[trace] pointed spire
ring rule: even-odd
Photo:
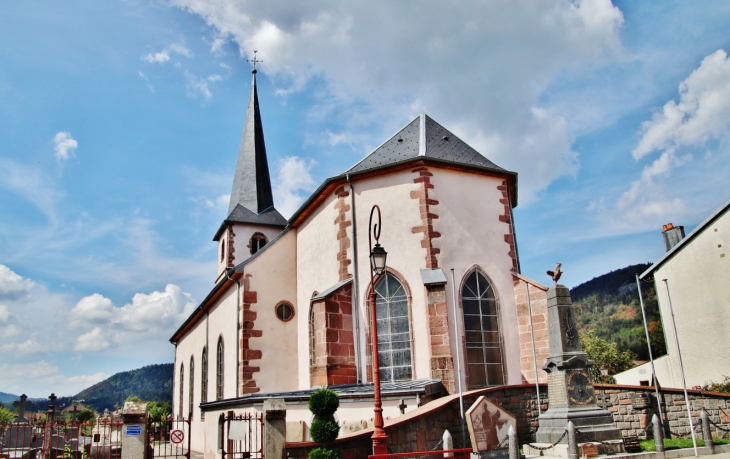
[[[257,71],[254,67],[253,74],[251,92],[240,146],[228,211],[230,216],[239,204],[256,214],[260,214],[267,209],[273,207],[273,198],[261,118],[259,108],[256,83],[256,75]]]

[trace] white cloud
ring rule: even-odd
[[[20,343],[11,343],[6,345],[0,346],[0,352],[7,356],[15,357],[17,358],[35,354],[42,353],[48,350],[48,347],[40,344],[32,338],[24,342]]]
[[[651,120],[642,123],[642,135],[631,155],[638,161],[659,151],[659,157],[643,167],[640,178],[631,182],[629,189],[622,193],[616,203],[616,209],[623,213],[623,218],[631,222],[651,222],[655,225],[659,219],[675,219],[688,216],[691,212],[684,200],[676,195],[668,181],[675,170],[690,163],[694,157],[691,151],[703,152],[706,143],[715,140],[727,140],[730,134],[730,63],[724,50],[719,50],[703,59],[699,67],[679,84],[679,104],[672,99],[664,105],[662,111],[654,114]],[[709,162],[713,155],[699,155]]]
[[[186,71],[185,73],[187,94],[191,98],[202,97],[206,102],[212,98],[212,93],[209,87],[209,83],[213,83],[222,79],[221,75],[215,74],[211,75],[205,78],[200,78]]]
[[[7,266],[0,264],[0,299],[11,299],[15,300],[24,297],[30,293],[35,284],[32,280],[23,277],[14,272],[9,268]],[[0,321],[2,318],[2,307],[7,308],[7,306],[0,306]]]
[[[8,306],[0,304],[0,322],[6,323],[8,320],[10,316],[10,312]]]
[[[314,164],[313,160],[308,161],[302,158],[295,156],[290,156],[277,161],[277,175],[273,192],[277,209],[281,214],[287,218],[293,214],[312,190],[315,184],[310,172]]]
[[[223,0],[173,0],[173,4],[202,17],[214,30],[215,37],[234,40],[246,56],[254,49],[260,50],[262,71],[273,76],[279,85],[277,93],[283,96],[302,90],[307,82],[318,77],[324,84],[319,106],[312,111],[318,116],[333,115],[354,137],[364,128],[362,119],[377,120],[385,136],[423,109],[499,165],[519,171],[522,203],[559,177],[576,173],[578,155],[571,149],[572,135],[561,114],[540,105],[540,97],[562,71],[575,75],[622,54],[619,33],[624,21],[621,13],[609,0],[534,2],[529,0],[506,2],[462,1],[445,8],[443,2],[429,1],[410,3],[384,1],[364,2],[299,2],[294,5],[274,0],[264,5]]]
[[[143,79],[145,81],[146,85],[150,91],[150,92],[154,94],[156,92],[154,87],[151,83],[149,79],[142,71],[138,71],[138,73],[139,77]]]
[[[78,142],[74,139],[72,137],[70,133],[65,131],[60,131],[54,137],[54,147],[56,159],[60,162],[67,161],[69,158],[75,156],[74,151],[78,146]]]
[[[100,372],[89,375],[82,374],[80,375],[66,376],[60,371],[59,367],[44,360],[14,364],[8,363],[0,363],[0,386],[3,390],[15,393],[25,393],[32,397],[48,396],[52,390],[58,395],[73,395],[86,388],[109,377],[106,373]]]
[[[101,328],[96,326],[93,330],[78,337],[76,345],[74,346],[74,350],[81,351],[100,351],[110,347],[110,343],[105,339]]]
[[[171,53],[181,55],[190,58],[194,57],[193,53],[183,45],[179,44],[173,44],[164,48],[158,52],[153,52],[141,57],[142,60],[149,63],[157,63],[162,64],[171,60]]]
[[[2,337],[6,338],[16,336],[20,334],[20,330],[13,324],[8,324],[10,325],[3,325],[2,329],[0,329],[0,337]]]
[[[632,154],[637,160],[655,151],[672,151],[682,147],[698,147],[713,139],[726,138],[730,132],[730,63],[724,50],[719,50],[704,58],[702,62],[679,86],[679,103],[671,100],[665,104],[661,112],[654,114],[651,120],[642,123],[642,136]]]
[[[114,306],[111,300],[98,294],[94,294],[81,299],[71,310],[68,315],[70,325],[75,328],[94,325],[94,329],[78,338],[75,350],[93,351],[106,349],[113,344],[123,344],[142,339],[149,342],[168,337],[189,315],[196,305],[190,294],[183,292],[181,288],[169,283],[163,292],[155,291],[149,294],[138,293],[134,295],[132,302],[120,307]]]
[[[20,195],[25,199],[31,202],[40,210],[52,221],[56,221],[56,203],[63,196],[63,192],[54,185],[53,179],[44,174],[41,169],[35,166],[26,165],[4,158],[0,158],[0,186]]]

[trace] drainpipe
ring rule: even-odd
[[[355,350],[357,377],[357,382],[362,383],[361,368],[360,341],[360,327],[359,304],[358,260],[357,239],[357,230],[355,204],[355,196],[354,189],[348,173],[346,177],[350,190],[352,218],[353,246],[353,263],[354,267],[353,284],[353,310],[355,333],[354,341],[355,345]]]
[[[240,343],[240,318],[241,314],[240,307],[240,281],[236,279],[232,279],[229,274],[228,269],[225,269],[226,278],[230,281],[235,281],[237,285],[237,290],[236,294],[237,302],[236,327],[236,341],[235,345],[236,353],[236,380],[235,397],[237,398],[239,395],[240,362],[239,356],[240,350],[239,351]]]
[[[518,249],[516,237],[514,216],[513,211],[513,207],[511,201],[511,197],[510,188],[514,189],[514,186],[510,187],[508,184],[507,189],[507,196],[510,213],[511,229],[513,240],[515,253],[515,257],[517,262],[517,273],[521,275],[521,269]]]

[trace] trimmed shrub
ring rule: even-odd
[[[342,455],[341,451],[333,449],[319,447],[310,451],[308,459],[342,459]]]
[[[313,392],[310,397],[309,404],[309,409],[316,417],[331,416],[335,413],[339,406],[339,398],[336,392],[325,388]]]
[[[312,424],[310,430],[310,435],[313,441],[320,443],[329,443],[334,441],[338,437],[339,431],[339,424],[333,420],[335,419],[316,419],[316,417]]]

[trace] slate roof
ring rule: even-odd
[[[510,172],[493,163],[426,114],[422,114],[412,121],[383,144],[346,172],[346,174],[352,174],[409,161],[421,157],[434,159],[449,163],[464,165],[506,173]]]
[[[320,388],[312,388],[301,390],[272,393],[256,393],[240,397],[204,403],[199,406],[205,411],[223,407],[249,405],[263,403],[264,399],[280,398],[290,402],[299,401],[307,401],[312,393]],[[381,383],[381,393],[383,397],[394,397],[419,394],[423,396],[429,396],[440,392],[444,389],[441,380],[435,379],[421,379],[419,380],[410,380]],[[355,383],[342,385],[328,386],[328,388],[338,393],[341,400],[372,397],[374,393],[373,383]]]

